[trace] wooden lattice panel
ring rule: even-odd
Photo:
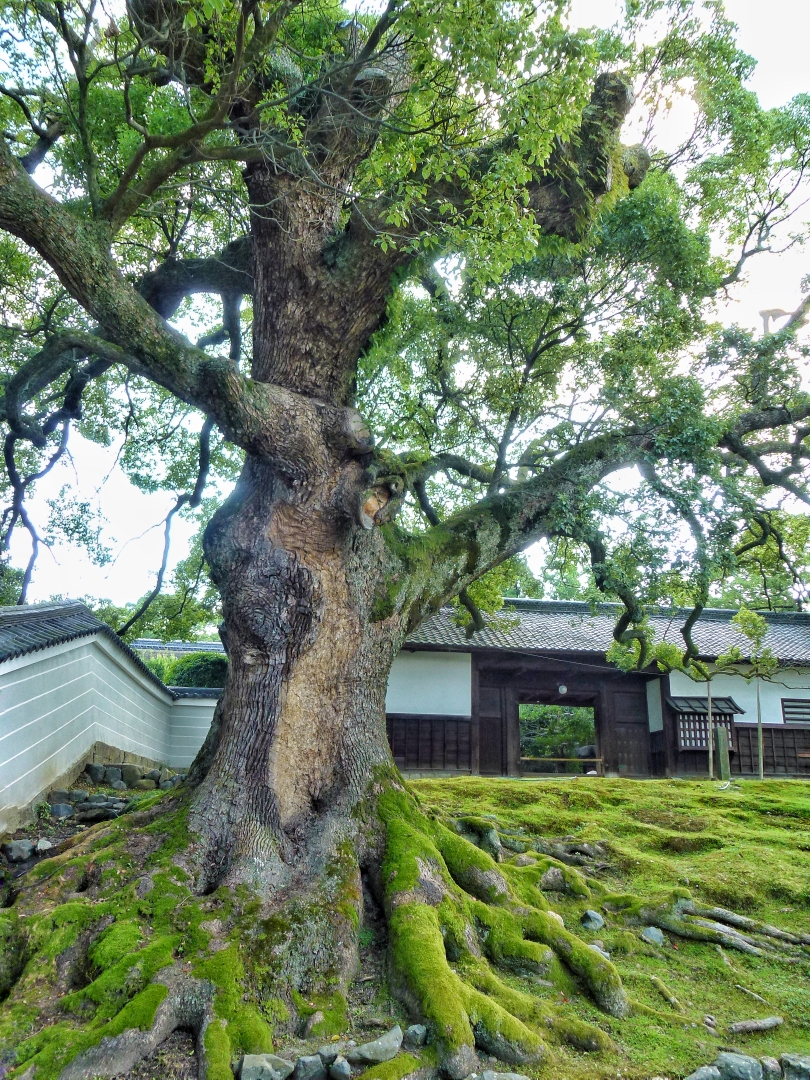
[[[708,749],[708,718],[707,714],[689,713],[678,714],[677,720],[678,726],[678,743],[680,751],[699,751]],[[714,717],[714,727],[722,725],[727,729],[729,737],[729,746],[733,747],[733,733],[734,729],[732,717],[723,715]]]

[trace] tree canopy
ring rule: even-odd
[[[88,502],[68,492],[46,522],[30,520],[25,501],[40,475],[65,453],[71,426],[103,446],[124,437],[118,461],[141,490],[167,489],[178,497],[173,511],[211,517],[205,484],[235,480],[245,450],[264,455],[292,474],[313,448],[284,428],[286,415],[303,407],[289,392],[310,394],[309,422],[363,450],[367,422],[378,445],[370,476],[396,479],[383,495],[400,517],[384,527],[417,535],[450,517],[469,529],[475,509],[506,514],[570,472],[532,525],[522,523],[458,583],[474,628],[481,616],[465,585],[541,537],[575,573],[581,595],[594,587],[628,606],[618,637],[637,650],[645,603],[705,604],[711,599],[793,605],[804,598],[802,519],[808,407],[797,335],[808,303],[763,337],[713,324],[714,303],[744,275],[748,259],[804,238],[796,210],[805,181],[810,133],[810,98],[765,112],[744,85],[754,61],[736,48],[732,26],[717,4],[633,3],[613,31],[570,30],[563,6],[399,4],[353,15],[336,4],[133,3],[124,8],[18,0],[4,9],[2,257],[4,394],[0,406],[5,443],[3,543],[20,527],[29,531],[33,555],[16,597],[25,598],[39,545],[65,535],[104,561]],[[307,385],[305,356],[295,377],[267,381],[254,350],[252,380],[246,369],[257,317],[244,180],[261,163],[280,181],[271,201],[306,198],[320,222],[326,260],[384,298],[395,279],[383,320],[377,306],[325,331],[323,348],[347,349],[322,386]],[[153,609],[152,631],[188,635],[215,610],[199,551],[177,572],[174,592]],[[657,147],[657,119],[678,94],[691,100],[695,127],[679,147]],[[645,144],[624,148],[616,139],[633,85]],[[140,602],[126,614],[102,609],[127,632],[146,627]],[[486,609],[515,575],[474,587]],[[609,476],[632,467],[639,479],[626,490],[610,485]],[[4,595],[19,585],[6,561]],[[328,282],[311,280],[308,287],[330,299]],[[155,592],[166,592],[165,559]],[[179,320],[190,341],[162,320]]]

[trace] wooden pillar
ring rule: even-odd
[[[480,680],[477,659],[477,653],[473,652],[471,656],[471,720],[470,743],[470,773],[477,776],[480,772],[480,721],[479,694]]]
[[[614,721],[613,694],[603,683],[599,690],[596,715],[596,725],[597,755],[603,759],[603,768],[605,775],[617,774],[617,767],[615,747],[612,728]]]
[[[673,714],[673,710],[666,704],[666,699],[671,696],[670,681],[669,675],[665,674],[661,678],[662,710],[666,769],[666,776],[677,776],[679,769],[679,758],[677,724],[677,719]]]
[[[512,686],[503,688],[503,711],[505,751],[505,775],[516,777],[520,775],[520,748],[519,709],[516,691]]]

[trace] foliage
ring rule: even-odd
[[[208,652],[193,652],[177,658],[160,656],[145,658],[145,663],[166,685],[188,687],[218,688],[224,686],[227,674],[228,662],[226,656]]]
[[[593,744],[595,737],[594,712],[592,708],[557,705],[520,705],[520,752],[522,757],[573,757],[576,747]]]

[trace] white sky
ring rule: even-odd
[[[43,527],[46,519],[45,499],[57,498],[63,485],[77,486],[80,496],[93,500],[106,519],[105,537],[118,555],[112,566],[94,567],[83,553],[62,544],[41,552],[29,596],[30,601],[44,600],[56,594],[74,597],[88,594],[122,603],[139,598],[152,586],[162,551],[162,519],[174,501],[170,494],[143,495],[115,469],[106,485],[97,490],[113,464],[116,447],[106,450],[72,436],[72,461],[61,463],[41,483],[29,506],[33,518]],[[750,84],[765,108],[781,105],[800,92],[810,92],[807,45],[810,40],[810,3],[802,0],[732,0],[726,0],[726,10],[739,27],[739,45],[757,59],[758,65]],[[763,256],[750,261],[745,284],[738,287],[722,319],[759,329],[758,310],[777,306],[791,311],[799,302],[799,280],[810,271],[810,253],[795,251],[777,257]],[[572,20],[579,25],[607,25],[613,22],[619,7],[615,0],[572,0]],[[186,554],[192,526],[175,518],[171,566]],[[27,538],[19,532],[11,550],[14,564],[24,566],[28,556]]]

